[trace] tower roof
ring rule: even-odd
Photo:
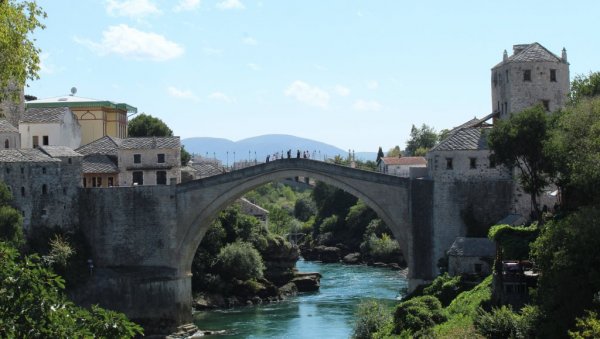
[[[540,44],[536,42],[529,44],[522,44],[513,46],[513,55],[512,55],[495,66],[493,67],[495,68],[507,63],[532,62],[538,61],[559,62],[563,62],[563,60]]]

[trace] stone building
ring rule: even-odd
[[[427,160],[423,157],[417,156],[419,157],[382,157],[378,163],[378,168],[379,172],[402,177],[410,177],[410,168],[425,168],[427,165]]]
[[[81,179],[81,155],[65,147],[40,146],[34,149],[0,149],[0,180],[7,184],[13,195],[15,204],[22,213],[24,220],[24,228],[26,235],[30,235],[38,229],[59,227],[68,230],[73,230],[79,221],[77,214],[72,211],[78,211],[78,189]]]
[[[157,137],[127,138],[123,139],[106,136],[89,144],[80,147],[76,151],[84,155],[83,164],[83,187],[101,187],[143,185],[162,185],[171,184],[172,179],[176,183],[181,183],[181,157],[180,152],[181,146],[179,137]]]
[[[67,107],[52,107],[48,108],[27,108],[21,118],[19,125],[19,131],[21,135],[21,144],[23,148],[34,148],[40,146],[65,146],[74,149],[82,145],[81,127],[74,113]]]
[[[126,138],[127,134],[128,114],[136,113],[138,109],[125,103],[117,103],[106,100],[100,100],[78,97],[73,94],[56,97],[29,101],[25,104],[27,109],[36,108],[45,108],[68,107],[75,115],[81,126],[81,146],[106,136],[110,136],[118,138]]]
[[[5,119],[0,119],[0,149],[17,149],[21,147],[21,139],[19,131],[9,122]]]
[[[502,61],[491,69],[492,111],[498,113],[497,117],[501,119],[507,119],[510,113],[519,112],[534,105],[541,104],[550,112],[562,107],[566,102],[570,87],[569,68],[566,51],[563,47],[561,58],[557,56],[536,42],[529,44],[519,44],[513,46],[513,54],[509,56],[505,49]]]
[[[495,256],[495,244],[487,238],[479,238],[457,237],[448,252],[448,273],[452,276],[463,274],[477,274],[483,276],[487,276],[492,272],[491,265]]]

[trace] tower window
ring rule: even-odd
[[[555,82],[557,81],[556,76],[556,69],[551,69],[550,72],[550,80],[551,82]]]
[[[141,163],[141,154],[134,154],[134,163]]]
[[[531,81],[531,70],[524,70],[523,77],[523,81]]]
[[[6,149],[8,149],[10,145],[9,146],[9,141],[10,140],[6,139],[4,145]]]
[[[48,193],[48,189],[46,184],[43,184],[42,187],[42,194],[45,195]]]
[[[474,158],[469,158],[470,162],[470,169],[476,169],[477,165],[477,161],[476,160],[478,159]]]
[[[49,145],[49,137],[47,136],[43,136],[43,145]]]
[[[452,170],[453,168],[453,159],[451,158],[446,158],[446,169],[448,170]]]
[[[156,177],[157,185],[166,185],[167,182],[166,171],[157,171],[156,173]]]
[[[165,163],[165,154],[157,154],[157,163]]]

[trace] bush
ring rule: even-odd
[[[229,244],[222,248],[217,258],[216,265],[221,276],[225,279],[234,279],[244,280],[262,278],[265,268],[261,255],[251,244],[239,241],[234,243]]]
[[[364,301],[359,304],[356,315],[356,319],[353,331],[352,338],[363,339],[370,339],[374,333],[378,332],[392,322],[392,317],[390,311],[382,304],[375,301]]]
[[[439,300],[432,296],[420,296],[401,303],[395,309],[394,316],[395,333],[399,334],[405,331],[416,332],[428,329],[446,320],[446,316],[443,314],[441,304]]]
[[[587,339],[600,338],[600,319],[597,313],[588,310],[586,316],[576,319],[576,330],[568,332],[570,337],[576,339]]]
[[[525,306],[520,314],[513,312],[511,308],[506,306],[498,308],[493,308],[491,312],[487,312],[480,308],[477,315],[474,320],[474,324],[478,332],[488,338],[496,339],[513,338],[531,338],[535,337],[535,330],[539,317],[539,313],[537,307]]]
[[[333,215],[328,217],[323,220],[320,226],[320,234],[322,234],[330,232],[334,233],[337,230],[339,217],[337,215]]]
[[[399,246],[398,242],[385,233],[382,234],[381,238],[377,237],[373,232],[366,241],[361,244],[361,252],[366,256],[370,258],[375,261],[392,262],[398,262],[402,253]]]
[[[449,305],[463,289],[461,282],[461,276],[451,277],[448,273],[444,273],[436,278],[432,283],[423,290],[423,295],[430,295],[436,297],[441,303],[444,307]]]
[[[0,239],[7,242],[16,248],[20,248],[24,244],[24,240],[22,228],[23,221],[21,213],[15,209],[9,206],[0,206]]]

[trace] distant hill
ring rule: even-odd
[[[330,158],[339,155],[347,157],[348,151],[322,142],[290,135],[278,134],[269,134],[240,140],[236,142],[226,139],[219,138],[201,137],[187,138],[182,140],[182,143],[188,152],[211,158],[215,158],[221,160],[223,164],[233,164],[235,151],[235,161],[250,160],[256,159],[260,162],[264,162],[267,155],[272,155],[276,153],[286,153],[290,148],[292,151],[292,157],[295,157],[297,150],[310,152],[310,156],[320,159],[326,157]],[[355,152],[356,159],[365,160],[375,160],[376,156],[376,152]]]

